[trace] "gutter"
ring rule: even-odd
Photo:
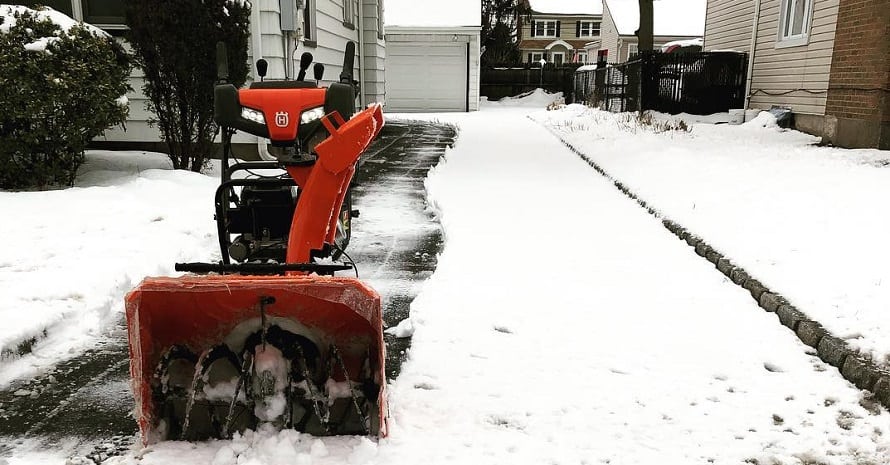
[[[761,2],[763,0],[752,0],[754,3],[754,17],[752,29],[752,34],[750,46],[746,81],[745,100],[744,108],[749,110],[750,103],[752,82],[753,80],[753,70],[756,46],[757,44],[757,36],[759,25]]]

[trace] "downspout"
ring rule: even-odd
[[[251,45],[253,53],[253,59],[254,63],[261,58],[263,58],[262,45],[261,14],[258,2],[254,2],[251,11]],[[268,151],[266,139],[257,136],[257,150],[259,157],[263,160],[276,160]]]
[[[358,60],[359,84],[360,88],[359,99],[360,108],[366,108],[365,68],[365,63],[364,54],[365,46],[363,38],[364,36],[364,0],[359,0],[359,5],[360,9],[358,17]]]
[[[745,104],[744,108],[749,110],[751,95],[751,89],[753,78],[753,70],[759,23],[761,0],[752,0],[754,3],[754,16],[749,54],[748,66],[746,80]]]

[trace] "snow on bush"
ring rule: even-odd
[[[130,63],[128,55],[112,38],[97,28],[79,23],[52,9],[33,10],[19,5],[0,5],[0,108],[4,109],[0,115],[0,188],[9,189],[70,185],[84,158],[84,150],[89,141],[111,126],[124,123],[128,110],[120,98],[127,92]]]

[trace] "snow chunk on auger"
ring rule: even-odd
[[[341,73],[341,81],[323,90],[302,79],[312,57],[301,59],[301,80],[256,82],[248,89],[236,89],[221,76],[215,91],[215,116],[223,132],[223,174],[215,201],[222,263],[177,264],[177,269],[205,275],[147,278],[126,296],[126,309],[136,418],[145,444],[170,439],[225,438],[263,423],[319,435],[352,434],[382,436],[387,434],[383,338],[380,299],[375,291],[356,278],[334,277],[333,272],[355,266],[336,262],[350,240],[352,215],[349,188],[359,157],[383,126],[382,108],[375,104],[352,116],[355,89],[349,72]],[[276,161],[229,163],[232,136],[236,129],[270,139]],[[235,177],[238,172],[254,173],[258,170],[281,169],[280,175]],[[351,70],[355,44],[348,44],[343,70]]]

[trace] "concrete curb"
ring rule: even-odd
[[[610,175],[598,164],[570,144],[560,139],[565,145],[600,174],[609,180],[625,195],[636,202],[650,214],[662,221],[663,226],[694,249],[695,253],[713,263],[719,271],[737,285],[749,291],[752,297],[763,310],[777,314],[780,323],[790,329],[805,345],[815,348],[820,359],[837,368],[843,377],[860,389],[869,391],[874,399],[890,410],[890,372],[884,369],[872,360],[852,348],[843,340],[830,333],[818,322],[810,318],[806,314],[789,303],[778,293],[767,287],[706,242],[677,223],[662,217],[661,213],[651,207],[623,184]]]

